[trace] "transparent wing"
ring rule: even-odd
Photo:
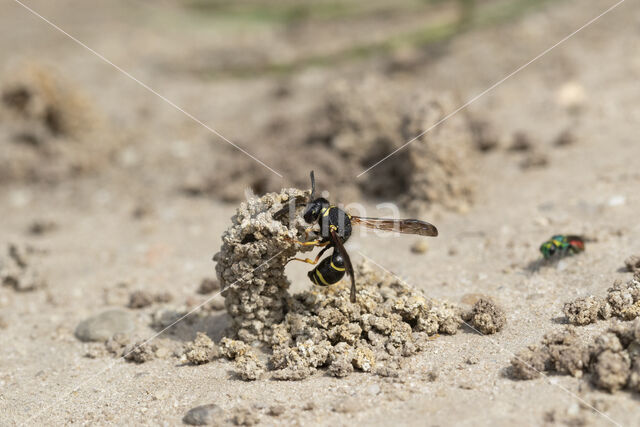
[[[398,219],[372,218],[352,216],[350,221],[354,224],[360,225],[369,228],[406,234],[413,234],[425,236],[438,236],[438,231],[435,226],[427,222],[415,219]]]

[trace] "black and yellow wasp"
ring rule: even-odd
[[[318,237],[314,240],[302,242],[296,241],[299,245],[323,247],[314,260],[297,258],[290,259],[318,265],[307,274],[314,284],[322,286],[328,286],[336,283],[342,279],[347,272],[351,279],[351,302],[356,302],[356,287],[354,273],[350,258],[343,244],[351,237],[353,224],[380,230],[427,236],[438,236],[437,228],[429,223],[415,219],[398,219],[370,218],[351,215],[338,207],[333,205],[325,198],[315,198],[315,182],[313,170],[310,175],[312,189],[308,200],[298,199],[291,202],[297,205],[306,204],[303,216],[306,223],[319,226]],[[274,214],[275,219],[281,218],[292,206],[286,206]],[[330,248],[334,249],[331,256],[324,259],[318,264],[319,259]],[[307,234],[315,227],[307,228]]]

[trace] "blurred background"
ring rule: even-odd
[[[412,212],[441,208],[467,212],[477,193],[475,182],[484,155],[502,149],[530,153],[514,159],[520,169],[543,167],[549,159],[542,149],[530,154],[537,141],[574,141],[587,100],[588,85],[621,72],[637,73],[637,59],[617,65],[607,73],[600,69],[602,49],[615,34],[610,30],[625,20],[638,26],[631,14],[614,13],[443,122],[432,126],[610,6],[596,1],[491,0],[309,1],[217,0],[52,2],[34,0],[24,3],[32,12],[14,1],[3,2],[1,19],[6,32],[0,43],[2,104],[0,108],[0,184],[6,189],[33,185],[43,188],[78,185],[85,191],[148,199],[158,194],[233,202],[243,199],[246,187],[259,194],[286,186],[308,187],[308,171],[314,168],[320,185],[342,201],[391,199]],[[356,179],[359,174],[429,128],[423,137]],[[263,165],[222,139],[215,131],[259,160]],[[618,37],[617,52],[625,49],[625,38]],[[59,26],[59,31],[34,13]]]

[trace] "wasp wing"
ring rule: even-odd
[[[351,216],[351,222],[369,228],[406,234],[413,234],[425,236],[438,236],[438,231],[435,226],[427,222],[415,219],[398,219],[374,218]]]
[[[352,303],[356,303],[356,286],[355,281],[354,272],[350,258],[340,239],[335,230],[331,229],[331,242],[336,248],[344,259],[345,263],[346,270],[351,279],[351,283],[350,300]]]

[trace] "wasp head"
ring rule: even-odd
[[[323,198],[319,198],[310,202],[307,206],[304,212],[303,217],[306,222],[310,224],[317,222],[320,215],[323,209],[329,207],[329,201]]]
[[[546,260],[554,256],[557,248],[553,241],[547,241],[541,245],[540,250]]]

